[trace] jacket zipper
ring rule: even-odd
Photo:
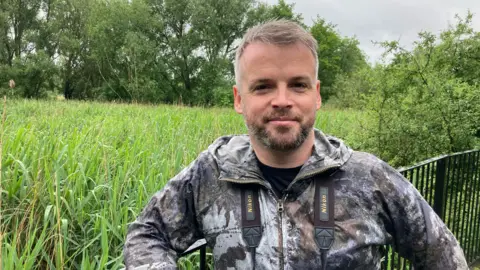
[[[220,181],[225,181],[242,184],[252,183],[256,183],[266,188],[270,191],[272,196],[277,202],[277,211],[279,219],[278,227],[279,245],[279,251],[280,255],[279,258],[279,262],[280,270],[284,270],[284,263],[285,257],[284,259],[283,240],[283,222],[284,200],[285,198],[278,198],[271,188],[266,185],[261,181],[257,179],[249,178],[244,178],[240,180],[233,179],[229,178],[225,178]],[[296,182],[300,180],[305,179],[314,175],[322,173],[330,169],[341,167],[338,165],[332,165],[330,166],[324,167],[318,170],[315,170],[307,174],[305,174],[295,178],[288,186],[286,189],[287,190]]]
[[[283,225],[282,227],[283,221],[282,217],[284,208],[283,201],[283,199],[279,199],[277,203],[277,207],[279,219],[278,227],[279,243],[279,253],[280,251],[279,262],[280,270],[283,270],[284,268],[284,260],[283,241]]]

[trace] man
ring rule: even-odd
[[[212,250],[216,269],[379,269],[384,245],[392,245],[399,254],[413,262],[415,269],[468,269],[462,250],[454,237],[413,186],[391,167],[371,154],[352,151],[339,140],[313,128],[317,110],[321,107],[320,83],[317,79],[318,62],[316,42],[311,35],[295,23],[281,20],[256,26],[246,33],[237,51],[235,66],[236,84],[233,88],[235,110],[244,116],[249,135],[220,137],[191,164],[167,183],[163,189],[156,193],[136,221],[130,225],[124,249],[125,263],[128,269],[176,269],[176,257],[197,240],[204,238]],[[318,206],[327,214],[324,219],[332,223],[334,245],[318,240],[315,210]],[[246,241],[243,224],[249,216],[241,212],[246,200],[253,221],[259,214],[261,231],[257,243]],[[321,203],[316,195],[316,185],[327,185],[323,190],[328,190],[328,182],[333,188],[332,193],[323,193]],[[256,190],[258,197],[243,197],[246,190]]]

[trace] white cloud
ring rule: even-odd
[[[476,31],[480,31],[480,1],[476,0],[388,0],[311,0],[286,0],[287,3],[295,3],[295,12],[301,13],[307,25],[311,25],[317,14],[327,21],[337,25],[338,31],[344,36],[355,36],[360,42],[361,49],[365,52],[372,62],[378,60],[382,52],[380,48],[373,45],[371,41],[399,40],[401,44],[409,48],[413,41],[418,40],[418,32],[427,31],[437,34],[444,30],[451,24],[455,22],[455,14],[459,14],[463,18],[469,10],[474,13],[473,25]],[[262,0],[274,5],[278,0]]]

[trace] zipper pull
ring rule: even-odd
[[[281,214],[283,211],[284,210],[283,201],[278,201],[277,206],[278,212]]]

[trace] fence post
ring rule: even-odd
[[[206,270],[206,247],[205,245],[200,248],[200,269],[202,270]]]
[[[445,177],[446,175],[446,158],[442,158],[437,161],[436,172],[435,190],[434,197],[434,203],[433,208],[434,210],[441,219],[444,220],[445,195],[446,185]]]

